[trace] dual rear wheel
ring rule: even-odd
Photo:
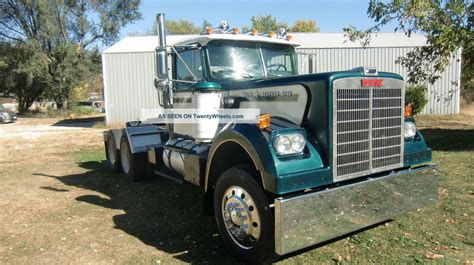
[[[108,140],[106,142],[106,151],[107,161],[110,167],[116,172],[121,172],[121,168],[119,151],[117,150],[116,145],[117,147],[116,142],[114,136],[110,136]]]
[[[132,181],[138,181],[143,179],[147,177],[147,164],[146,153],[142,153],[132,154],[130,144],[126,137],[122,136],[120,140],[120,149],[115,148],[117,147],[114,136],[110,136],[106,144],[107,159],[108,163],[112,169],[116,172],[122,172]]]

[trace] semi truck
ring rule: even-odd
[[[436,165],[431,163],[432,151],[427,146],[404,99],[405,87],[403,78],[398,74],[379,71],[375,68],[361,67],[345,71],[298,75],[295,43],[286,31],[259,33],[255,30],[241,33],[224,22],[216,28],[207,28],[202,34],[189,37],[167,46],[164,25],[164,14],[157,14],[158,39],[155,54],[156,79],[151,80],[158,91],[160,105],[165,111],[192,108],[198,110],[221,109],[233,110],[260,109],[256,121],[247,123],[212,121],[189,123],[128,121],[125,128],[104,131],[104,141],[107,160],[113,169],[122,172],[134,182],[153,175],[181,183],[188,182],[203,188],[203,213],[214,216],[219,233],[231,253],[243,261],[260,264],[272,262],[280,256],[345,236],[383,223],[409,211],[427,206],[437,201],[437,186]]]

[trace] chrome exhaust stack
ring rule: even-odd
[[[155,56],[156,76],[154,82],[155,88],[158,88],[159,105],[164,108],[172,108],[173,104],[172,100],[173,96],[173,92],[172,87],[171,80],[169,76],[168,65],[168,55],[166,39],[165,24],[165,13],[158,13],[156,19],[157,24],[158,42],[158,46],[155,50]],[[170,136],[170,139],[174,138],[173,124],[167,124]]]
[[[155,76],[155,86],[158,90],[159,94],[159,103],[161,107],[168,108],[172,108],[172,91],[171,84],[168,71],[168,56],[166,40],[165,25],[164,21],[165,19],[163,13],[159,13],[156,18],[157,23],[158,41],[158,46],[155,50],[156,78]]]

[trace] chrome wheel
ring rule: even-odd
[[[236,244],[243,248],[248,249],[253,247],[260,237],[261,227],[260,217],[255,202],[248,192],[241,187],[237,186],[230,186],[225,192],[222,199],[222,214],[224,223],[227,231]]]
[[[111,165],[114,165],[116,161],[116,151],[114,141],[113,141],[109,139],[107,142],[108,154],[109,161]]]
[[[122,167],[124,173],[128,173],[130,169],[130,165],[131,155],[130,149],[128,145],[125,141],[122,141],[120,152],[121,161]]]

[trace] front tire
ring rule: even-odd
[[[247,167],[234,167],[225,171],[218,179],[214,195],[214,207],[216,222],[221,236],[233,255],[240,259],[250,263],[261,264],[271,263],[276,257],[274,243],[274,221],[273,214],[263,190],[252,175],[252,171],[247,169]]]
[[[132,154],[129,142],[125,136],[122,136],[120,146],[120,155],[121,167],[122,171],[127,177],[129,179],[134,182],[139,181],[146,178],[147,174],[147,158],[146,153],[142,153]]]

